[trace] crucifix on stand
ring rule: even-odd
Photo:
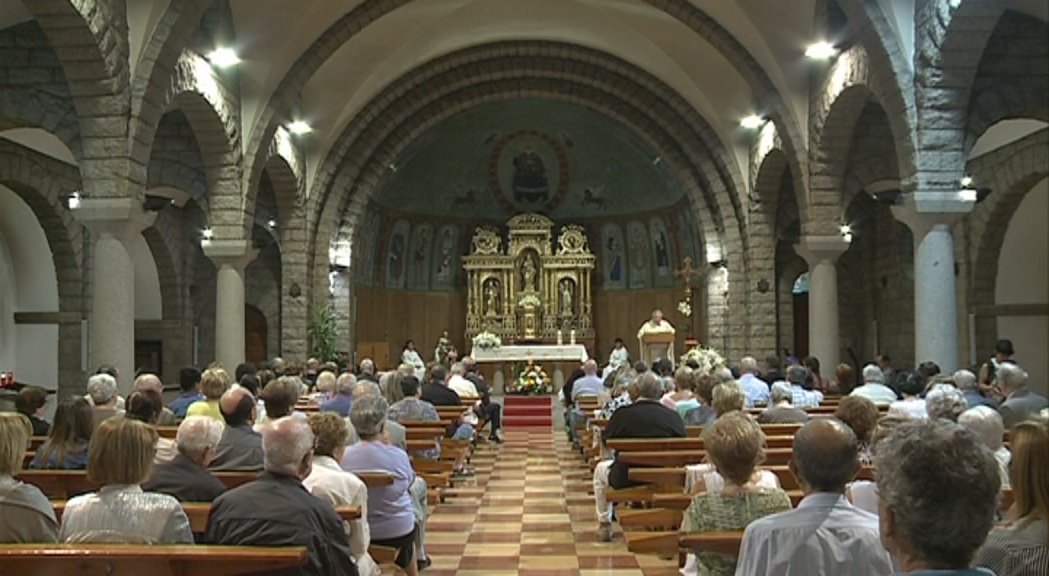
[[[694,268],[691,257],[685,257],[681,268],[675,271],[675,277],[683,283],[683,298],[678,304],[678,312],[685,316],[688,321],[689,331],[689,336],[685,343],[687,348],[691,343],[687,340],[694,340],[697,335],[697,328],[695,324],[695,309],[694,304],[699,304],[694,297],[694,289],[696,280],[701,281],[706,277],[705,271],[701,268]]]

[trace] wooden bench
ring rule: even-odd
[[[681,492],[685,487],[686,471],[685,467],[662,467],[660,468],[632,468],[628,473],[631,480],[648,483],[660,486],[677,488]],[[800,490],[800,485],[795,477],[785,465],[778,466],[762,466],[761,468],[771,471],[776,475],[781,487],[785,490]],[[874,468],[870,466],[863,466],[856,476],[856,480],[874,480]]]
[[[704,450],[667,450],[663,451],[645,451],[620,453],[616,456],[620,461],[632,465],[654,467],[676,467],[701,463],[705,460],[706,454]],[[766,453],[766,464],[770,466],[786,465],[792,457],[792,449],[768,449]]]
[[[306,547],[272,547],[168,545],[84,544],[0,544],[0,564],[5,574],[55,576],[94,575],[98,574],[168,576],[232,576],[295,568],[307,564],[308,558]]]
[[[663,556],[669,556],[684,550],[697,550],[733,556],[738,556],[743,537],[743,531],[708,532],[704,533],[681,533],[675,530],[668,531],[630,532],[624,534],[628,550],[636,554],[657,554]]]

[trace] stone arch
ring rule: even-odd
[[[245,268],[245,304],[256,307],[266,319],[267,333],[267,348],[271,356],[286,353],[281,350],[282,324],[282,269],[287,258],[283,255],[282,245],[262,226],[255,224],[252,230],[253,245],[258,249],[257,257]]]
[[[12,190],[27,204],[36,216],[49,244],[58,284],[59,311],[63,313],[63,321],[59,323],[58,364],[59,383],[67,383],[75,391],[82,389],[83,374],[80,369],[81,343],[81,330],[80,321],[84,313],[84,293],[83,268],[85,244],[84,230],[74,219],[68,208],[68,194],[80,186],[80,176],[76,168],[6,140],[0,138],[0,183]],[[60,393],[64,396],[72,391],[63,388]]]
[[[795,321],[793,291],[794,283],[799,276],[808,270],[807,262],[795,252],[792,247],[782,247],[777,252],[776,265],[776,283],[775,287],[776,301],[777,345],[773,352],[778,353],[784,349],[790,350],[796,355],[794,325]]]
[[[774,147],[764,154],[754,176],[748,214],[748,229],[751,267],[756,278],[746,289],[753,292],[749,305],[758,307],[759,312],[751,315],[750,329],[752,333],[748,354],[773,353],[779,348],[781,337],[776,310],[778,306],[778,280],[775,257],[781,230],[781,203],[792,202],[796,205],[796,199],[785,197],[784,189],[790,187],[794,180],[790,172],[789,159],[780,148]],[[757,290],[763,279],[766,288],[764,292]],[[793,213],[797,214],[796,206]]]
[[[969,216],[970,236],[976,241],[972,249],[971,312],[981,307],[994,305],[996,301],[996,279],[1001,249],[1010,221],[1027,193],[1037,183],[1049,175],[1049,129],[1044,129],[970,161],[966,170],[992,191],[991,195],[976,207]],[[976,339],[978,351],[993,350],[996,328],[995,318],[977,315]]]
[[[141,232],[149,248],[155,262],[160,280],[160,284],[162,304],[162,315],[164,320],[177,320],[181,318],[180,280],[173,257],[166,240],[156,226],[152,226]]]
[[[184,49],[177,62],[161,110],[166,111],[176,109],[183,112],[193,130],[204,164],[207,177],[209,204],[208,208],[209,222],[216,238],[240,238],[244,232],[238,219],[242,209],[240,166],[239,117],[234,97],[225,86],[223,80],[199,54]]]
[[[266,164],[265,175],[272,188],[280,215],[278,231],[280,239],[279,252],[281,279],[279,290],[279,330],[271,330],[271,336],[279,337],[279,347],[273,347],[287,357],[304,358],[307,354],[306,336],[309,314],[306,297],[292,294],[289,288],[293,283],[302,286],[310,285],[307,264],[308,254],[306,213],[302,182],[294,166],[289,164],[287,155],[280,153],[275,146]]]
[[[1033,118],[1049,122],[1049,100],[1046,96],[1049,91],[1049,40],[1046,33],[1046,23],[1026,15],[1008,11],[1002,16],[987,43],[972,82],[964,150],[967,156],[979,138],[991,126],[1002,120],[1017,118]]]
[[[254,208],[251,195],[256,188],[264,163],[264,149],[272,139],[277,127],[278,120],[295,103],[301,89],[323,63],[337,50],[371,23],[414,0],[366,0],[335,22],[298,58],[264,106],[248,142],[245,175],[247,181],[245,187],[249,196],[244,208],[249,214]],[[786,137],[786,148],[792,167],[792,174],[797,178],[796,189],[807,190],[807,174],[802,168],[804,161],[801,152],[803,146],[796,120],[771,80],[747,49],[715,19],[709,16],[686,0],[645,0],[654,7],[677,19],[722,51],[732,61],[744,67],[739,72],[750,85],[759,101],[767,106],[771,119]]]
[[[164,186],[172,187],[183,191],[207,211],[209,202],[207,170],[193,129],[182,110],[174,109],[164,114],[156,127],[147,163],[146,189]]]
[[[856,195],[872,183],[883,181],[901,181],[903,176],[900,172],[895,146],[896,142],[887,123],[887,114],[877,101],[869,101],[855,119],[855,127],[849,147],[848,154],[840,186],[842,193],[842,204],[847,214]]]

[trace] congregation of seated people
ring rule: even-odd
[[[777,574],[888,574],[1049,575],[1049,402],[1029,388],[1028,374],[1011,359],[1012,343],[1000,340],[996,356],[981,368],[945,375],[930,361],[912,371],[892,370],[887,353],[860,369],[861,381],[852,382],[856,369],[844,364],[836,368],[837,379],[819,378],[816,359],[791,362],[784,371],[777,357],[768,357],[762,371],[753,357],[743,357],[737,368],[700,371],[696,365],[670,374],[660,362],[616,369],[605,380],[602,409],[580,417],[591,422],[599,460],[591,466],[599,541],[615,540],[614,519],[632,512],[624,504],[610,504],[611,493],[645,499],[629,489],[647,485],[632,479],[631,468],[607,443],[618,440],[701,437],[704,461],[684,466],[685,490],[692,498],[679,518],[681,534],[698,533],[743,532],[738,554],[730,555],[703,548],[690,550],[683,573],[752,575]],[[765,426],[794,425],[793,439],[777,438],[777,445],[790,444],[789,472],[800,493],[790,498],[781,486],[781,477],[763,465],[768,451]],[[655,500],[637,501],[644,507],[660,507],[660,485],[652,484]],[[685,430],[691,426],[703,426],[695,435]],[[1005,489],[1008,506],[1000,507]]]
[[[408,453],[405,428],[396,421],[440,420],[434,406],[463,406],[463,412],[446,431],[449,438],[472,439],[482,424],[491,426],[490,438],[499,442],[499,409],[492,409],[487,386],[468,357],[450,367],[435,364],[417,377],[409,364],[378,375],[371,359],[362,360],[358,374],[311,360],[302,368],[277,360],[258,369],[249,363],[238,366],[233,377],[218,364],[201,371],[191,366],[180,370],[177,397],[164,406],[161,380],[153,374],[139,374],[128,397],[118,396],[116,371],[105,366],[87,380],[87,395],[67,398],[57,404],[50,422],[44,418],[47,391],[28,385],[18,394],[15,413],[0,413],[0,543],[229,544],[259,546],[306,546],[309,561],[299,574],[380,574],[379,564],[369,556],[369,545],[393,548],[396,568],[409,575],[431,565],[424,546],[427,505],[427,482],[414,474]],[[39,488],[22,478],[23,465],[32,470],[81,470],[97,491],[71,495],[59,512]],[[195,534],[180,503],[212,503],[205,531]],[[353,471],[391,475],[393,482],[370,489]],[[215,473],[259,474],[252,480],[230,489]],[[336,513],[335,506],[357,506],[361,516],[344,522]],[[158,427],[178,424],[173,439],[158,434]],[[29,459],[30,439],[46,436]],[[476,406],[464,406],[459,394],[476,396]]]

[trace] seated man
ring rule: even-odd
[[[461,398],[466,397],[473,398],[481,396],[475,385],[465,377],[465,367],[461,362],[452,365],[447,386]]]
[[[838,574],[883,576],[893,572],[892,560],[880,542],[877,516],[854,507],[845,497],[846,486],[855,476],[860,466],[858,441],[850,428],[837,419],[822,418],[809,421],[795,434],[790,468],[806,495],[796,509],[768,516],[747,525],[738,558],[737,574],[813,575],[818,574]]]
[[[975,575],[991,573],[970,569],[974,556],[994,524],[1000,488],[998,466],[991,452],[983,447],[974,434],[946,419],[908,420],[895,427],[878,445],[876,460],[878,473],[879,516],[881,541],[900,565],[899,574]],[[1019,570],[1015,574],[1032,573]]]
[[[256,480],[237,487],[218,497],[212,505],[205,532],[204,541],[212,544],[253,546],[306,546],[309,557],[308,564],[297,573],[321,576],[358,574],[342,521],[331,505],[311,495],[301,483],[311,472],[314,437],[308,423],[301,419],[286,417],[274,421],[263,429],[264,473]]]
[[[578,440],[574,437],[576,425],[580,422],[584,422],[593,414],[586,414],[578,407],[577,400],[580,396],[590,396],[597,397],[605,392],[603,379],[597,376],[598,366],[596,361],[589,359],[583,365],[583,376],[575,380],[570,395],[569,417],[566,422],[569,428],[569,437],[574,443]]]
[[[484,428],[486,422],[491,422],[492,428],[488,440],[498,443],[503,443],[498,434],[501,427],[502,405],[491,401],[490,388],[484,378],[479,372],[476,362],[470,357],[466,356],[461,360],[465,370],[465,378],[471,382],[481,397],[481,404],[479,411],[482,421],[479,430]]]
[[[183,502],[210,502],[227,490],[225,484],[207,471],[223,433],[223,425],[212,418],[201,416],[189,416],[180,424],[176,436],[178,455],[172,460],[154,466],[149,480],[142,485],[143,489],[148,492],[157,492],[170,495]]]
[[[446,383],[446,369],[442,366],[438,365],[431,368],[431,381],[422,385],[421,394],[421,399],[435,406],[460,406],[461,402],[458,394],[449,388]]]
[[[792,390],[792,405],[797,408],[817,407],[823,399],[823,393],[812,388],[812,383],[809,379],[809,370],[803,366],[797,365],[793,365],[787,368],[787,381],[790,385]]]
[[[201,378],[201,374],[200,370],[194,367],[187,367],[180,370],[179,382],[181,391],[179,396],[169,404],[168,408],[173,414],[175,418],[185,418],[188,407],[192,404],[205,399],[199,388]]]
[[[686,434],[683,419],[674,411],[659,403],[663,393],[662,379],[655,373],[650,371],[638,376],[638,397],[634,403],[619,408],[612,415],[604,429],[603,440],[618,438],[683,438]],[[634,485],[628,478],[629,466],[615,459],[598,462],[593,477],[594,494],[599,525],[598,539],[606,542],[611,540],[611,506],[606,502],[605,493],[609,487],[619,489]]]
[[[263,468],[264,461],[261,435],[253,430],[256,411],[255,399],[247,389],[237,386],[224,393],[220,400],[220,408],[226,423],[222,436],[209,467],[212,470],[234,470],[257,471]]]
[[[1038,414],[1049,406],[1049,399],[1029,389],[1028,373],[1016,364],[1001,364],[997,372],[996,380],[1005,399],[999,407],[1006,429],[1010,429],[1018,423]]]
[[[869,364],[864,367],[862,372],[863,384],[852,391],[849,395],[861,396],[867,398],[877,404],[882,404],[886,405],[894,402],[898,399],[895,391],[884,384],[884,375],[881,369],[875,364]]]
[[[143,373],[137,377],[134,383],[134,391],[154,390],[158,395],[163,395],[163,384],[157,375],[150,373]],[[161,426],[173,426],[176,422],[176,418],[172,411],[166,407],[162,407],[161,413],[156,425]]]

